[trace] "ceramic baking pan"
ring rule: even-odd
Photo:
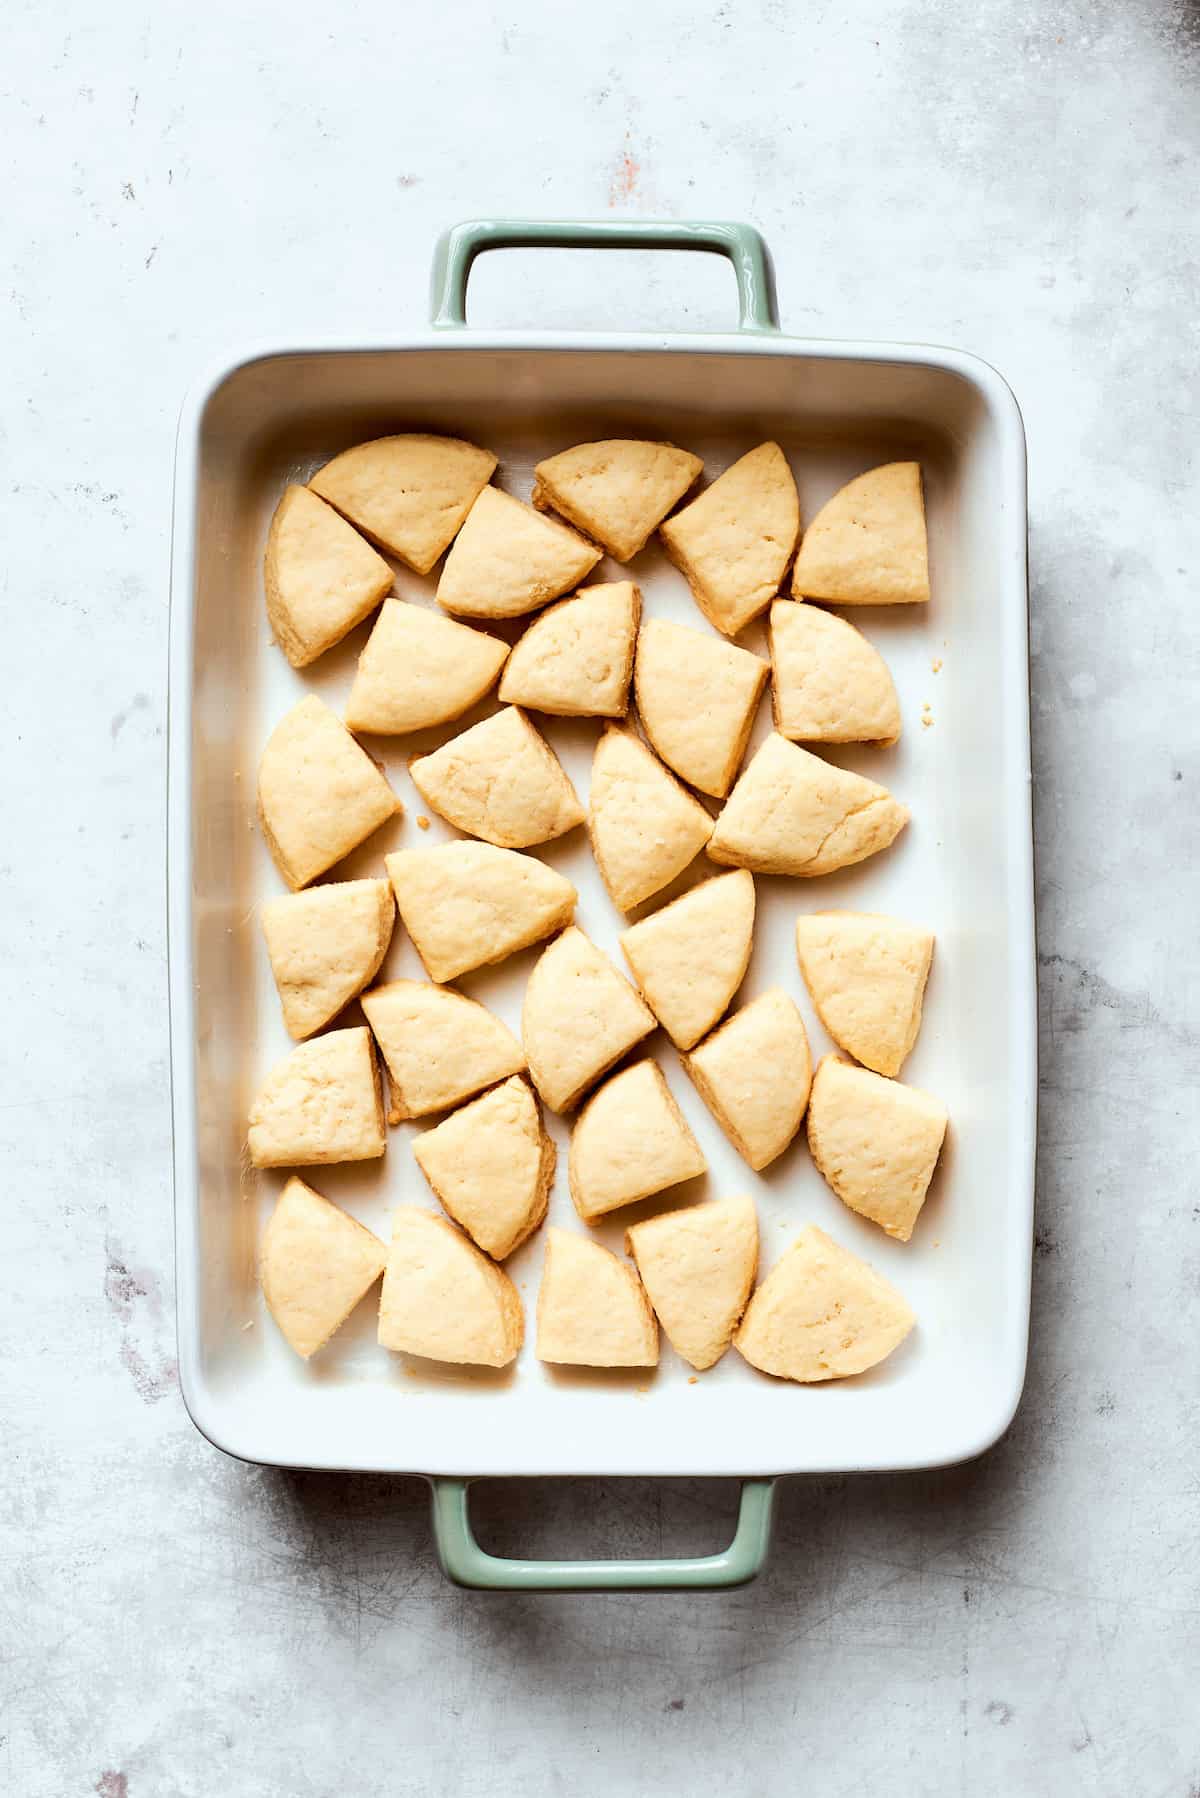
[[[1005,1430],[1022,1390],[1028,1325],[1035,1127],[1035,972],[1028,709],[1025,452],[1019,409],[1000,375],[968,354],[920,346],[809,341],[780,334],[765,250],[756,233],[739,225],[490,223],[458,226],[437,249],[431,327],[387,342],[279,344],[225,362],[199,383],[183,410],[177,449],[172,577],[169,830],[171,990],[180,1365],[183,1396],[198,1427],[220,1448],[256,1463],[418,1473],[430,1478],[442,1564],[463,1583],[533,1589],[728,1585],[754,1575],[769,1544],[772,1481],[781,1474],[931,1467],[979,1454]],[[840,1205],[811,1165],[802,1138],[762,1177],[750,1173],[716,1128],[661,1035],[653,1048],[710,1161],[710,1175],[680,1197],[751,1190],[759,1205],[765,1270],[810,1220],[865,1257],[908,1296],[920,1325],[892,1359],[858,1380],[801,1388],[757,1375],[733,1352],[697,1381],[667,1347],[653,1377],[554,1372],[525,1349],[514,1370],[487,1377],[404,1363],[376,1346],[370,1300],[312,1365],[291,1355],[264,1310],[255,1280],[256,1241],[282,1177],[248,1170],[243,1149],[247,1104],[264,1070],[287,1050],[255,913],[281,885],[254,824],[255,761],[273,721],[307,689],[341,706],[367,627],[299,676],[271,643],[264,615],[260,556],[279,492],[351,442],[406,429],[458,434],[495,450],[502,484],[527,497],[536,460],[573,442],[623,434],[667,439],[702,454],[708,479],[765,437],[779,440],[794,467],[804,519],[851,474],[893,457],[919,457],[926,474],[933,590],[930,606],[856,609],[852,615],[888,658],[900,693],[905,729],[897,747],[833,749],[830,758],[883,779],[911,808],[914,822],[888,853],[820,882],[759,879],[756,948],[743,996],[780,983],[800,1001],[817,1054],[828,1047],[795,967],[793,925],[800,910],[846,905],[921,920],[938,933],[922,1034],[903,1076],[946,1100],[953,1127],[931,1195],[911,1244],[896,1243]],[[542,246],[700,249],[729,257],[738,283],[739,329],[717,335],[478,333],[464,326],[471,260],[489,247]],[[470,1535],[466,1482],[483,1475],[725,1475],[743,1480],[741,1521],[729,1550],[693,1561],[526,1563],[488,1557]],[[396,1202],[432,1203],[401,1127],[382,1164],[315,1171],[316,1185],[384,1235]],[[367,844],[339,873],[379,872],[384,849],[450,834],[437,818],[423,835],[406,759],[460,726],[372,744],[406,803],[405,820]],[[579,923],[620,962],[616,916],[578,830],[543,852],[580,887]],[[653,544],[631,567],[652,613],[703,626],[682,579]],[[532,952],[461,983],[515,1024]],[[594,724],[548,721],[546,734],[586,794]],[[543,1248],[537,1237],[509,1263],[531,1314]],[[561,1151],[551,1218],[577,1228],[565,1187],[565,1131],[553,1119]],[[420,974],[415,953],[399,929],[386,972]],[[431,605],[433,583],[400,571],[399,592]],[[619,1250],[624,1214],[598,1233]]]

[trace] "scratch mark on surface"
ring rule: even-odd
[[[609,195],[609,207],[614,208],[631,202],[638,197],[642,169],[633,152],[631,137],[627,131],[622,153],[618,159],[610,184]]]
[[[151,249],[144,262],[144,268],[149,269],[157,253],[158,246],[156,243]]]
[[[132,1267],[117,1242],[110,1235],[105,1242],[106,1262],[104,1280],[104,1296],[121,1328],[119,1357],[143,1403],[152,1404],[163,1398],[178,1385],[177,1361],[162,1349],[155,1340],[163,1315],[162,1297],[157,1277],[151,1270]],[[142,1342],[133,1340],[136,1332],[143,1336]],[[148,1332],[152,1339],[148,1345],[143,1339]]]

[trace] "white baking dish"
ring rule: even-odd
[[[469,1544],[462,1478],[490,1474],[753,1475],[923,1467],[964,1459],[990,1446],[1011,1420],[1023,1383],[1028,1323],[1036,1096],[1036,1013],[1028,711],[1025,464],[1020,412],[1002,378],[976,358],[939,348],[811,342],[777,334],[762,245],[745,227],[462,226],[443,243],[435,282],[438,325],[397,342],[273,348],[223,364],[199,384],[182,411],[177,453],[172,577],[169,838],[172,1038],[181,1388],[197,1427],[226,1451],[254,1462],[445,1475],[435,1512],[452,1572],[480,1584],[723,1584],[754,1572],[769,1534],[769,1486],[752,1487],[738,1555],[682,1567],[496,1575]],[[851,614],[887,655],[901,696],[905,734],[895,750],[833,750],[831,758],[884,779],[912,808],[914,822],[887,854],[817,883],[761,879],[755,954],[743,996],[781,982],[804,1009],[816,1055],[828,1046],[796,969],[791,932],[799,910],[845,904],[907,916],[934,926],[938,942],[921,1038],[903,1076],[947,1101],[953,1131],[912,1244],[896,1244],[840,1206],[811,1166],[802,1139],[762,1177],[751,1174],[721,1136],[660,1035],[653,1047],[712,1164],[707,1185],[682,1196],[754,1191],[768,1267],[803,1223],[815,1220],[895,1282],[915,1307],[920,1327],[889,1362],[860,1379],[807,1389],[762,1378],[732,1353],[695,1384],[668,1348],[653,1378],[553,1373],[526,1347],[513,1373],[489,1378],[407,1367],[375,1346],[369,1302],[315,1364],[304,1366],[282,1344],[262,1307],[255,1279],[256,1236],[281,1179],[246,1169],[245,1110],[260,1074],[288,1048],[262,952],[255,909],[280,883],[253,823],[256,757],[273,720],[308,687],[341,702],[366,628],[300,677],[269,642],[259,570],[266,525],[281,488],[350,442],[410,427],[462,434],[498,452],[503,484],[527,495],[534,460],[571,442],[614,434],[664,437],[701,453],[709,478],[753,443],[774,436],[792,459],[805,516],[850,473],[898,455],[920,457],[927,481],[934,600],[928,608],[857,609]],[[720,249],[734,260],[743,308],[740,335],[477,334],[458,328],[472,255],[494,243],[631,243]],[[406,1125],[379,1166],[318,1170],[313,1182],[381,1232],[396,1201],[434,1204],[408,1148]],[[620,964],[617,917],[578,832],[544,852],[580,886],[579,921]],[[386,842],[374,838],[344,871],[378,870],[382,848],[417,840],[420,802],[404,771],[408,755],[461,729],[457,724],[412,740],[373,740],[406,804],[407,818]],[[681,576],[652,547],[632,566],[651,610],[701,626]],[[532,952],[461,984],[515,1023]],[[547,733],[585,794],[593,726],[549,721]],[[542,1249],[537,1238],[509,1264],[531,1310]],[[551,1215],[572,1222],[563,1155]],[[420,972],[411,944],[394,945],[388,970]],[[433,584],[401,573],[401,593],[428,597]],[[600,1233],[619,1249],[625,1215]]]

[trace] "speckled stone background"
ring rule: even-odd
[[[1193,1798],[1200,1792],[1200,1520],[1197,837],[1200,693],[1196,190],[1200,121],[1200,15],[1193,1],[745,1],[696,10],[675,0],[453,5],[6,4],[0,14],[0,116],[6,179],[0,238],[0,454],[4,760],[0,796],[3,1213],[0,1790],[14,1798],[287,1798],[812,1792]],[[198,365],[231,342],[313,329],[379,336],[422,319],[432,239],[457,216],[502,213],[746,216],[774,246],[785,327],[810,334],[958,342],[997,363],[1022,400],[1030,438],[1036,784],[1042,977],[1041,1161],[1032,1356],[1025,1402],[1007,1439],[980,1463],[932,1476],[796,1482],[785,1489],[774,1564],[758,1585],[724,1597],[496,1600],[450,1589],[431,1560],[425,1489],[418,1481],[290,1475],[232,1465],[199,1439],[179,1404],[174,1366],[163,874],[168,500],[177,403]],[[480,265],[472,304],[486,323],[724,326],[733,311],[728,270],[705,259],[495,258]],[[734,1494],[722,1484],[588,1484],[481,1492],[480,1530],[508,1551],[701,1551],[728,1532]]]

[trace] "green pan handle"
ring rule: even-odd
[[[536,1593],[555,1592],[687,1591],[736,1587],[754,1579],[764,1566],[770,1546],[776,1480],[772,1478],[745,1479],[741,1487],[738,1521],[733,1539],[725,1549],[711,1556],[628,1560],[529,1560],[495,1557],[484,1550],[476,1540],[470,1524],[468,1479],[436,1476],[431,1479],[433,1527],[439,1560],[444,1572],[457,1585],[474,1589]]]
[[[779,324],[771,259],[764,240],[755,228],[740,222],[688,222],[645,220],[552,221],[510,220],[470,220],[455,225],[440,238],[435,250],[431,288],[432,325],[439,328],[464,327],[467,282],[474,259],[486,250],[502,248],[649,249],[705,251],[726,257],[733,264],[738,290],[740,331],[775,332]]]

